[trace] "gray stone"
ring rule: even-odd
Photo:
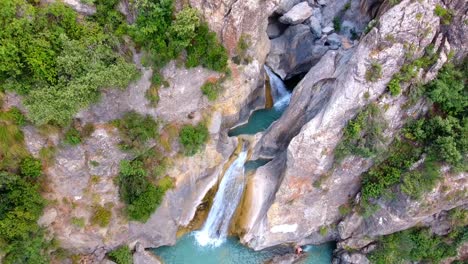
[[[296,74],[308,71],[323,55],[328,49],[328,47],[314,45],[315,38],[308,26],[301,24],[289,27],[281,37],[271,40],[271,50],[266,62],[272,69],[277,74],[283,79],[288,79]]]
[[[341,38],[338,34],[334,33],[328,36],[327,37],[326,43],[328,43],[330,49],[333,50],[337,50],[342,44],[341,42]]]
[[[267,29],[267,34],[270,39],[273,39],[279,37],[281,34],[281,29],[278,23],[269,23]]]
[[[317,0],[317,4],[322,5],[320,6],[324,6],[327,5],[327,1],[325,0]]]
[[[322,35],[322,29],[320,24],[320,20],[317,18],[313,16],[309,18],[309,24],[311,31],[314,35],[316,38],[320,38]]]
[[[284,14],[286,13],[293,8],[293,7],[301,2],[301,0],[282,0],[279,4],[275,12],[279,14]]]
[[[308,4],[307,2],[301,2],[295,6],[281,17],[280,16],[279,20],[281,23],[294,25],[302,23],[312,15],[312,9]]]
[[[46,208],[48,209],[44,210],[43,214],[39,219],[37,224],[43,227],[47,227],[51,225],[55,220],[57,216],[57,210],[54,208]]]
[[[133,263],[136,264],[161,264],[161,263],[157,257],[153,254],[150,252],[146,251],[144,247],[139,243],[138,242],[135,249],[135,253],[133,255]]]
[[[327,35],[332,33],[333,31],[334,33],[334,28],[331,26],[327,26],[323,28],[322,29],[322,33]]]

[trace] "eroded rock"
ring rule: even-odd
[[[303,22],[311,16],[313,12],[312,8],[309,6],[307,2],[301,2],[295,6],[281,17],[280,16],[279,20],[281,23],[294,25],[299,24]]]

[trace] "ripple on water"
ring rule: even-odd
[[[153,250],[155,254],[159,256],[166,264],[252,264],[260,264],[278,254],[282,251],[284,254],[284,249],[280,250],[269,250],[255,251],[242,245],[236,238],[229,238],[225,240],[217,246],[200,246],[196,240],[195,236],[196,232],[192,232],[181,237],[174,246],[164,246]],[[305,246],[308,256],[304,264],[331,264],[332,252],[334,248],[333,244],[326,244],[317,246]]]

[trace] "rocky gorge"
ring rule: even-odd
[[[179,237],[187,232],[201,227],[223,176],[240,153],[244,142],[248,142],[247,160],[268,160],[266,164],[246,173],[245,189],[230,225],[229,234],[239,237],[242,244],[255,250],[298,245],[317,245],[332,241],[337,243],[332,263],[371,263],[367,256],[377,247],[380,237],[416,227],[428,227],[434,234],[447,235],[452,229],[448,211],[456,209],[466,212],[468,201],[468,179],[466,170],[452,170],[450,164],[444,163],[440,169],[441,179],[418,199],[414,199],[398,187],[392,188],[393,198],[381,196],[371,201],[379,208],[369,215],[362,215],[361,208],[364,174],[383,161],[378,157],[353,154],[337,160],[336,151],[345,136],[347,127],[363,110],[373,105],[381,110],[382,136],[385,140],[375,144],[387,151],[412,120],[425,116],[432,106],[427,98],[420,96],[415,99],[410,95],[416,86],[431,83],[445,64],[451,61],[462,63],[467,54],[468,10],[465,2],[458,0],[447,1],[431,0],[414,1],[344,0],[272,0],[192,0],[175,2],[177,11],[187,4],[197,9],[229,54],[229,76],[200,66],[187,69],[173,59],[159,71],[169,86],[158,90],[159,102],[155,108],[144,95],[151,88],[154,69],[143,63],[144,51],[131,46],[129,54],[141,75],[125,89],[103,89],[99,100],[75,114],[73,122],[82,127],[91,122],[96,127],[91,135],[76,146],[62,145],[63,134],[60,130],[46,131],[31,124],[22,127],[27,150],[38,159],[43,148],[55,147],[55,156],[44,166],[48,184],[42,194],[49,201],[39,222],[68,251],[85,263],[112,263],[105,255],[122,244],[134,249],[133,263],[160,263],[158,259],[149,253],[149,249],[176,244]],[[118,147],[122,136],[111,121],[122,117],[128,110],[147,115],[161,123],[161,140],[150,140],[145,144],[159,149],[170,163],[164,175],[174,180],[174,186],[166,192],[160,205],[145,222],[129,221],[123,214],[125,204],[121,201],[115,179],[119,172],[119,161],[135,157]],[[265,71],[264,64],[292,90],[289,105],[277,120],[266,129],[252,135],[228,136],[230,129],[246,123],[255,110],[267,108],[272,95],[271,78]],[[195,125],[206,121],[209,138],[200,152],[193,156],[180,155],[182,147],[171,131],[187,124]],[[428,56],[428,48],[434,51],[434,62],[427,67],[417,67],[415,77],[403,83],[398,96],[389,93],[389,83],[408,64]],[[96,204],[111,209],[109,224],[104,227],[89,224]],[[222,80],[222,90],[216,100],[210,102],[199,88],[211,80]],[[6,91],[2,109],[17,107],[24,113],[29,112],[18,93]],[[92,4],[65,0],[66,4],[85,16],[96,12]],[[135,20],[130,1],[120,1],[119,8],[130,22]],[[467,244],[465,240],[454,259],[467,260]],[[300,263],[296,257],[273,258],[273,263]],[[450,24],[434,10],[439,7],[450,10]],[[72,223],[77,219],[85,219],[83,227]],[[413,167],[424,162],[423,154]],[[384,157],[386,152],[376,155]]]

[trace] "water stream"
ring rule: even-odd
[[[286,253],[284,247],[280,253],[278,249],[270,250],[255,251],[242,245],[237,238],[227,237],[231,220],[242,197],[245,185],[245,171],[254,169],[265,164],[270,160],[263,160],[247,161],[248,151],[243,150],[223,175],[206,221],[201,230],[189,233],[180,238],[175,246],[164,246],[153,250],[166,264],[182,264],[186,263],[197,264],[232,264],[245,263],[260,264],[276,255]],[[264,66],[269,78],[274,103],[272,108],[254,111],[246,124],[237,127],[228,132],[229,136],[235,136],[243,134],[254,134],[266,130],[275,121],[279,119],[289,104],[291,96],[283,81],[266,66]],[[330,243],[318,246],[305,246],[307,256],[302,263],[313,264],[330,264],[334,245]]]
[[[207,219],[202,229],[195,233],[196,241],[202,246],[219,246],[226,239],[231,219],[241,199],[245,184],[244,166],[247,156],[247,151],[242,151],[226,172],[223,177],[220,184]]]
[[[274,104],[272,108],[266,109],[262,109],[254,111],[250,117],[247,123],[236,127],[229,131],[228,136],[236,136],[244,134],[255,134],[259,132],[264,131],[275,121],[280,118],[282,114],[288,106],[291,98],[291,94],[282,80],[265,65],[265,69],[268,75],[269,81],[271,86],[271,90],[274,100]]]

